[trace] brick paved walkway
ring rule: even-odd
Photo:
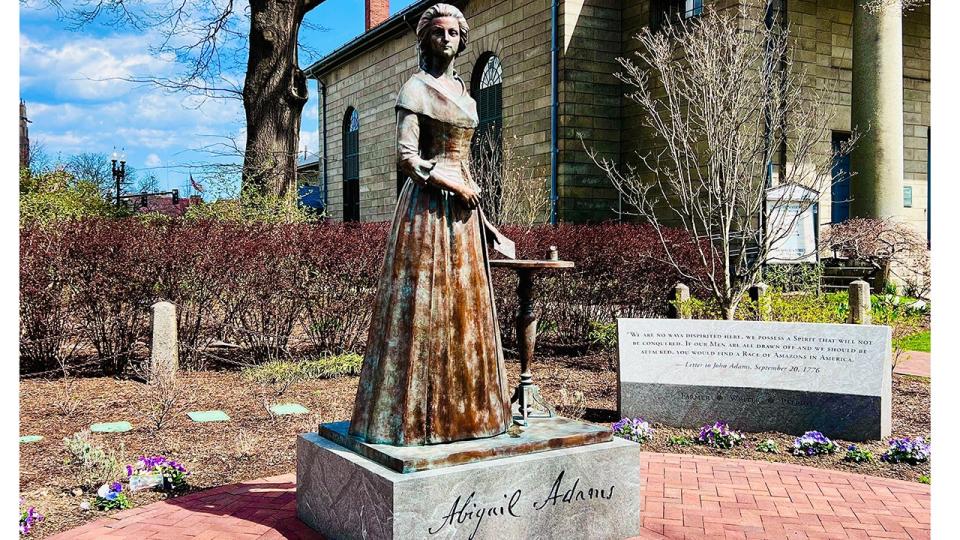
[[[701,539],[711,538],[746,539],[892,538],[915,539],[930,538],[929,509],[930,489],[926,485],[786,464],[685,455],[643,453],[641,469],[646,480],[642,538]],[[236,539],[311,539],[322,538],[296,519],[294,474],[286,475],[215,488],[125,511],[50,538],[55,539],[184,539],[195,540]]]

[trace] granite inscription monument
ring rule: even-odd
[[[650,421],[681,427],[696,427],[721,419],[738,429],[753,431],[775,431],[800,434],[809,430],[819,430],[828,436],[852,440],[878,439],[891,434],[891,390],[890,327],[884,326],[742,321],[619,319],[619,406],[623,416],[640,416]]]

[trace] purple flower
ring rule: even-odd
[[[905,463],[915,464],[926,461],[930,458],[931,449],[929,443],[922,437],[917,437],[913,439],[908,438],[892,439],[888,443],[889,445],[888,450],[881,455],[881,460],[892,463],[907,462]]]
[[[836,452],[836,444],[828,438],[818,431],[808,431],[802,436],[795,439],[793,446],[793,454],[800,456],[804,455],[811,456],[818,454],[824,454]]]
[[[36,511],[34,507],[29,507],[25,512],[22,508],[23,503],[23,499],[21,496],[20,501],[21,510],[20,508],[19,532],[21,536],[29,534],[33,526],[34,526],[45,518]]]
[[[697,440],[699,443],[720,448],[731,448],[742,441],[744,437],[741,433],[730,429],[726,422],[718,421],[712,424],[707,424],[701,427]]]
[[[653,435],[653,431],[648,422],[641,418],[630,419],[625,417],[611,426],[615,436],[641,443],[650,439]]]

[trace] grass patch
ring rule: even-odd
[[[359,375],[363,358],[357,354],[350,353],[311,360],[299,361],[275,361],[266,363],[262,365],[245,368],[242,372],[245,377],[255,382],[263,384],[289,384],[296,381],[318,379],[325,379],[343,376]]]
[[[906,336],[900,339],[895,343],[895,347],[899,346],[901,349],[911,351],[930,352],[931,348],[930,344],[931,334],[929,330],[926,330],[918,333]]]

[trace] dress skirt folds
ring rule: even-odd
[[[456,97],[421,71],[406,82],[398,98],[398,150],[401,169],[421,181],[406,180],[396,208],[373,311],[367,345],[349,433],[367,442],[400,445],[423,445],[494,436],[503,433],[511,420],[509,397],[486,248],[483,214],[465,205],[456,195],[429,183],[430,173],[474,185],[469,173],[469,146],[476,120],[476,105],[466,92]]]

